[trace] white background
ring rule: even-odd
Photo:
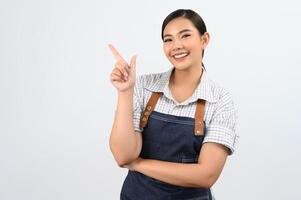
[[[301,30],[300,26],[301,12],[300,2],[296,0],[208,1],[183,0],[150,1],[50,0],[0,0],[0,7],[0,200],[80,200],[119,199],[119,193],[127,171],[117,167],[109,149],[108,141],[116,106],[116,92],[108,79],[115,61],[106,44],[113,43],[128,61],[133,54],[138,54],[137,67],[137,74],[167,71],[171,65],[164,56],[160,36],[162,20],[172,11],[179,8],[190,8],[198,12],[203,18],[211,35],[211,41],[205,52],[204,62],[207,69],[208,76],[225,87],[232,93],[239,112],[237,131],[240,137],[235,154],[229,157],[221,176],[212,189],[217,200],[264,200],[301,199],[300,188],[301,119],[300,42]]]

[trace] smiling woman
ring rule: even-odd
[[[122,200],[161,199],[212,199],[211,187],[217,180],[221,173],[228,156],[234,152],[237,136],[235,132],[236,122],[236,113],[231,95],[223,88],[207,77],[202,61],[205,49],[209,42],[210,36],[202,19],[197,13],[191,10],[179,9],[168,15],[162,25],[161,33],[165,55],[172,65],[170,69],[163,73],[148,74],[140,76],[136,79],[136,56],[132,57],[130,64],[127,63],[113,46],[109,46],[116,59],[115,66],[111,74],[111,81],[118,91],[117,109],[110,139],[110,147],[115,159],[119,166],[129,169],[128,174],[124,182],[120,196]]]

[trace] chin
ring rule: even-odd
[[[190,68],[190,65],[184,64],[175,64],[173,65],[175,69],[180,70],[186,70]]]
[[[188,69],[188,67],[176,66],[173,67],[177,70],[183,71]]]

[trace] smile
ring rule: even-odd
[[[186,52],[184,53],[179,53],[172,56],[172,57],[176,59],[180,59],[185,57],[189,55],[190,54]]]

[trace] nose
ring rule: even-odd
[[[183,48],[183,46],[182,42],[178,39],[174,39],[173,46],[172,50],[177,50]]]

